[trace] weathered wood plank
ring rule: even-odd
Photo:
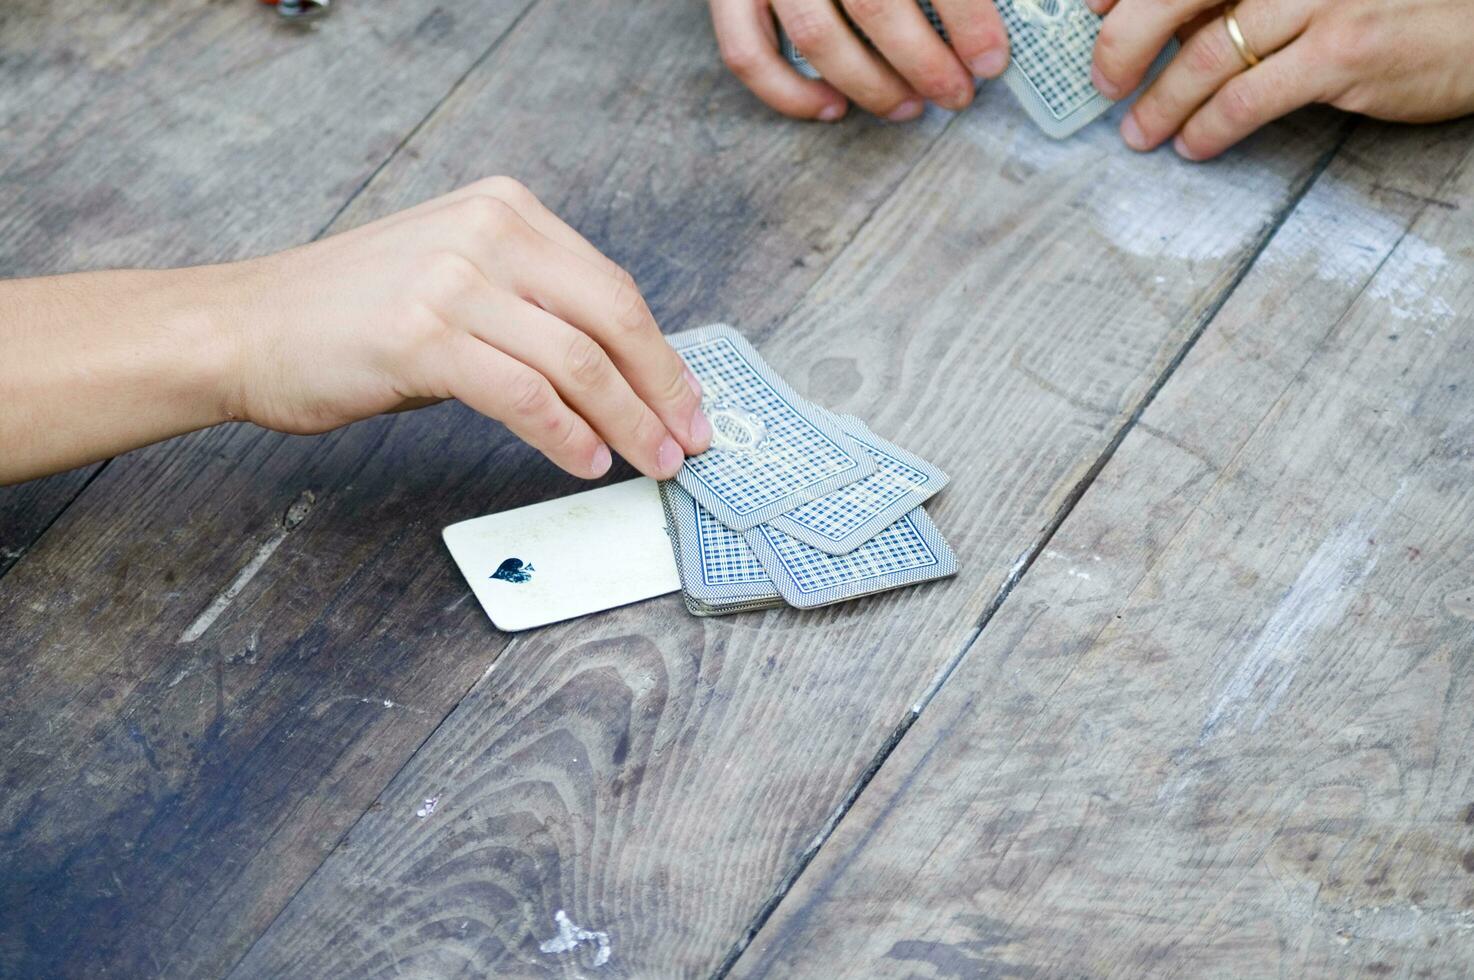
[[[451,8],[357,4],[310,31],[279,23],[272,11],[248,2],[203,5],[185,0],[130,0],[102,5],[70,5],[24,0],[0,11],[0,278],[97,268],[194,264],[234,259],[299,244],[315,236],[532,0],[478,0]],[[21,487],[0,487],[0,577],[69,503],[96,466]]]
[[[46,529],[69,501],[86,485],[95,468],[85,467],[49,478],[11,487],[0,488],[0,578],[4,575]]]
[[[827,610],[693,621],[669,598],[517,638],[254,947],[236,975],[573,975],[599,963],[595,940],[559,953],[555,916],[607,935],[611,954],[600,976],[709,975],[777,888],[934,676],[961,650],[1001,585],[1199,322],[1215,306],[1338,132],[1325,115],[1302,116],[1215,168],[1186,167],[1165,154],[1134,158],[1102,126],[1065,145],[1046,141],[996,92],[975,110],[957,120],[791,314],[773,327],[725,294],[713,310],[752,329],[769,360],[817,401],[873,419],[877,429],[945,467],[955,479],[933,510],[965,566],[956,581]],[[434,814],[417,816],[428,797],[439,799]]]
[[[494,425],[452,405],[308,439],[281,437],[242,427],[205,433],[116,459],[0,586],[0,779],[1,905],[29,911],[0,921],[0,971],[37,975],[116,973],[219,974],[234,961],[501,649],[443,552],[437,529],[453,520],[578,489]],[[940,118],[906,129],[867,124],[838,128],[781,123],[753,104],[713,58],[705,11],[650,3],[593,9],[570,1],[538,6],[411,141],[339,227],[493,172],[517,173],[638,275],[658,313],[675,322],[727,308],[772,320],[794,303],[940,130]],[[666,221],[652,218],[650,199],[666,208]],[[650,93],[636,105],[616,93]],[[212,619],[217,597],[235,597]]]
[[[1473,125],[1415,132],[1370,125],[1310,192],[980,638],[736,966],[735,976],[1462,976],[1474,960],[1474,534],[1472,500],[1474,427],[1474,261],[1467,221],[1474,199]]]

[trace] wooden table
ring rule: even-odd
[[[1210,166],[1127,152],[1105,122],[1062,144],[1043,139],[997,85],[959,116],[934,111],[912,126],[791,124],[760,108],[718,64],[703,3],[495,0],[439,5],[346,1],[314,30],[290,30],[252,1],[15,2],[0,8],[0,265],[4,275],[230,260],[328,235],[490,174],[515,174],[636,276],[666,329],[732,320],[801,391],[942,465],[953,483],[930,508],[964,565],[955,580],[819,611],[692,619],[675,596],[512,637],[490,627],[438,540],[443,524],[579,489],[497,426],[453,404],[305,439],[227,426],[0,493],[0,976],[312,977],[541,975],[598,977],[1453,976],[1474,962],[1474,127],[1398,128],[1318,111],[1297,114]]]

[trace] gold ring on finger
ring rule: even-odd
[[[1237,5],[1225,10],[1223,17],[1226,30],[1233,45],[1247,66],[1251,68],[1258,64],[1261,60],[1247,41],[1236,18],[1235,13]]]

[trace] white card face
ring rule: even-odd
[[[656,481],[644,477],[570,496],[461,522],[444,528],[443,539],[493,625],[505,631],[518,631],[584,615],[677,591],[680,584]]]

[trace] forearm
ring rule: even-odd
[[[225,420],[230,415],[232,351],[210,288],[217,269],[100,272],[0,282],[0,484],[16,482],[103,459],[124,451]]]
[[[500,421],[570,473],[587,478],[603,476],[617,451],[649,477],[669,479],[687,455],[706,451],[712,435],[694,376],[666,341],[632,278],[511,178],[489,178],[399,214],[287,252],[224,265],[168,271],[122,271],[0,282],[0,484],[33,478],[234,418],[297,435],[318,433],[383,413],[455,398]]]

